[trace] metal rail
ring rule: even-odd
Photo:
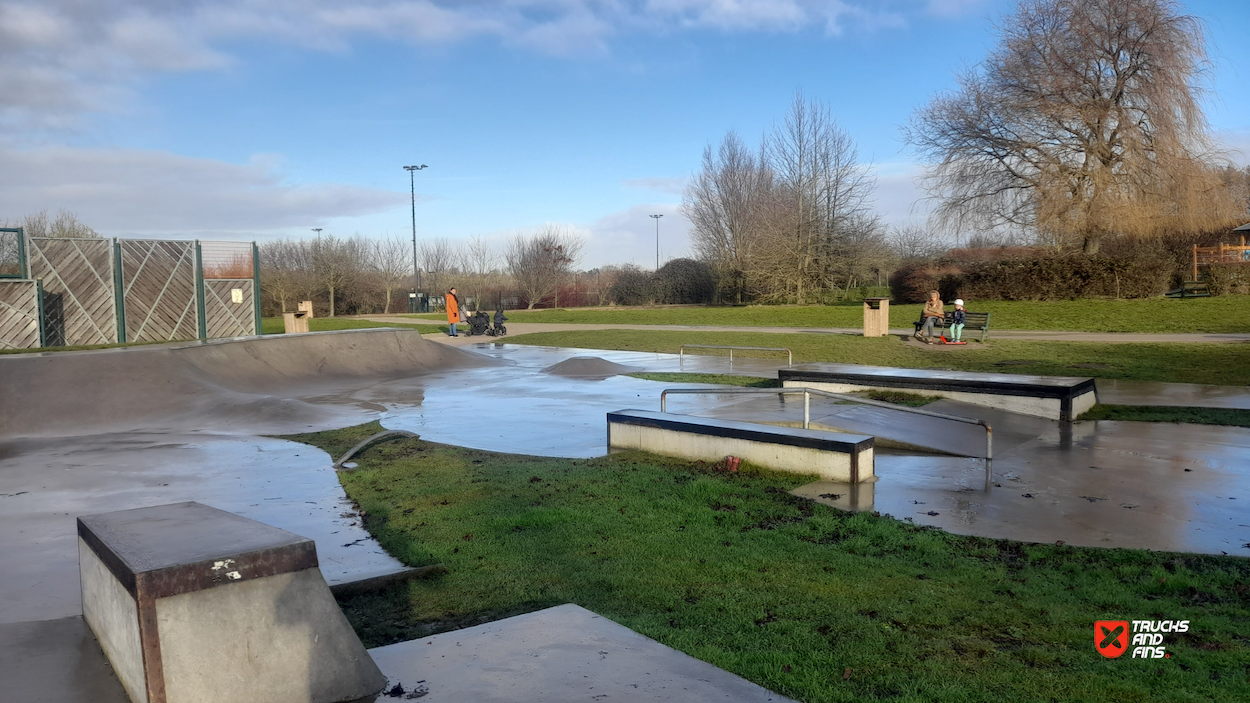
[[[738,388],[706,389],[676,388],[662,390],[660,398],[661,412],[666,412],[666,399],[669,394],[695,394],[712,395],[735,394],[771,395],[804,394],[804,429],[810,429],[810,400],[812,395],[831,398],[958,422],[979,425],[986,429],[986,445],[987,477],[989,472],[989,463],[992,459],[992,427],[986,422],[982,420],[918,409],[855,396],[802,387],[772,388]]]
[[[729,350],[729,360],[732,365],[734,350],[771,351],[786,352],[788,355],[788,361],[787,366],[793,366],[793,356],[792,351],[788,348],[752,347],[742,346],[703,345],[699,344],[684,344],[679,346],[679,366],[684,360],[684,349],[689,348],[716,349],[725,349]]]

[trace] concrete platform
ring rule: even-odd
[[[385,682],[337,605],[319,571],[314,543],[306,538],[194,502],[189,502],[79,517],[78,522],[83,615],[132,703],[199,703],[218,699],[241,703],[338,703],[377,694]]]
[[[659,643],[578,606],[569,604],[470,628],[369,650],[388,680],[388,689],[401,684],[406,695],[419,690],[421,703],[574,703],[622,701],[649,701],[679,703],[783,703],[792,701],[742,678]]]
[[[818,475],[824,479],[859,483],[873,480],[873,438],[869,436],[795,428],[776,428],[756,423],[638,410],[621,410],[607,414],[609,449],[636,449],[660,455],[715,462],[731,455],[776,471]]]
[[[814,363],[778,370],[778,376],[784,387],[807,387],[841,393],[869,390],[899,390],[940,396],[965,402],[1018,413],[1062,421],[1071,421],[1097,403],[1097,392],[1094,378],[1039,376],[866,366],[848,364]]]

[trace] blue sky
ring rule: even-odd
[[[900,140],[899,128],[933,93],[951,87],[956,70],[978,62],[993,43],[992,23],[1015,4],[998,0],[519,0],[446,3],[418,0],[369,0],[344,6],[323,0],[225,0],[169,3],[0,0],[0,77],[0,220],[41,209],[69,209],[105,234],[240,239],[303,236],[314,226],[339,235],[410,233],[407,163],[430,165],[416,176],[418,236],[502,238],[547,223],[560,223],[588,237],[585,265],[653,260],[655,213],[660,213],[664,256],[684,253],[686,224],[678,209],[684,182],[697,167],[702,150],[734,128],[752,142],[782,115],[797,90],[830,106],[878,174],[877,210],[894,225],[924,220],[914,180],[920,169]],[[1208,23],[1211,56],[1208,118],[1228,147],[1250,152],[1250,55],[1244,48],[1250,5],[1245,0],[1207,0],[1186,5]]]

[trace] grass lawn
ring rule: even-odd
[[[389,552],[412,566],[442,562],[448,573],[339,603],[368,647],[573,602],[650,637],[800,701],[910,700],[915,701],[1240,701],[1250,699],[1250,645],[1244,625],[1250,618],[1250,559],[1022,543],[958,536],[882,516],[845,513],[787,494],[808,478],[752,470],[729,474],[704,465],[627,452],[589,461],[505,455],[404,439],[372,448],[358,458],[360,468],[339,477],[369,530]],[[1169,660],[1103,659],[1091,644],[1095,619],[1189,619],[1189,633],[1166,636]],[[336,452],[381,428],[375,424],[292,438]]]
[[[1141,406],[1098,404],[1077,419],[1082,420],[1108,420],[1185,423],[1250,427],[1250,410],[1175,406]]]
[[[1038,330],[1104,332],[1188,333],[1250,333],[1250,296],[1232,296],[1191,299],[1156,298],[1127,300],[1003,301],[968,301],[968,310],[990,313],[990,337],[994,330]],[[862,328],[862,303],[855,302],[825,306],[657,307],[585,308],[507,312],[509,322],[530,322],[612,324],[763,326],[822,328]],[[919,317],[922,304],[892,304],[890,308],[891,328],[908,328]],[[421,317],[437,319],[433,314]],[[968,332],[978,338],[979,332]]]
[[[1129,344],[1012,340],[991,340],[984,344],[972,343],[964,347],[920,346],[907,344],[896,337],[866,338],[849,335],[831,335],[645,330],[603,330],[535,333],[508,337],[507,343],[582,348],[676,353],[681,344],[790,347],[796,362],[821,361],[915,368],[934,368],[977,371],[1231,385],[1250,385],[1250,357],[1244,344],[1141,343]],[[752,352],[735,352],[735,356],[750,356]]]
[[[392,327],[417,329],[420,333],[425,334],[448,330],[448,325],[398,323],[380,322],[348,318],[337,318],[322,317],[309,319],[309,327],[311,332]],[[262,318],[262,326],[263,334],[278,334],[284,332],[284,323],[281,317]]]

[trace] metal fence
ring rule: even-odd
[[[0,348],[18,348],[200,339],[260,334],[259,277],[255,243],[81,238],[28,238],[18,230],[0,230],[0,288]],[[2,235],[15,233],[11,247]]]

